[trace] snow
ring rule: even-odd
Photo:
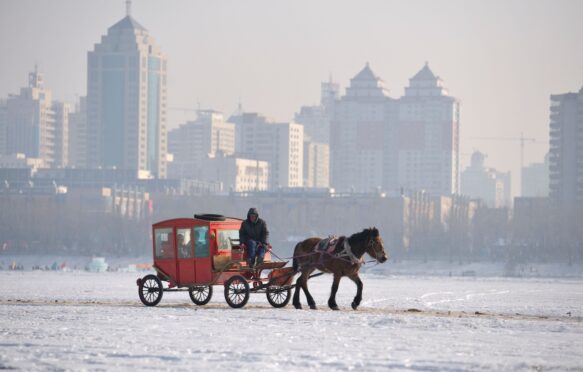
[[[203,370],[345,370],[354,369],[377,370],[395,369],[432,370],[562,370],[583,369],[583,278],[521,278],[402,275],[389,275],[371,270],[362,276],[364,287],[363,301],[358,311],[352,311],[350,304],[355,294],[355,285],[346,278],[341,281],[337,301],[342,311],[332,311],[326,306],[332,279],[329,275],[311,279],[310,287],[319,310],[308,310],[302,293],[303,310],[295,310],[290,304],[282,309],[271,308],[264,295],[254,294],[244,309],[232,309],[225,303],[222,288],[215,285],[213,298],[209,304],[199,307],[191,303],[187,292],[165,293],[158,307],[144,307],[139,300],[135,280],[146,273],[110,272],[106,273],[26,271],[0,271],[0,369],[51,370],[59,369],[114,370],[140,369]]]

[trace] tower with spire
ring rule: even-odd
[[[350,85],[347,89],[346,93],[346,97],[355,100],[361,99],[370,100],[375,98],[382,101],[388,96],[388,92],[384,86],[384,82],[371,70],[369,62],[366,62],[365,67],[352,79]]]
[[[363,69],[352,78],[344,96],[334,104],[334,109],[330,132],[331,186],[339,191],[362,192],[373,192],[383,189],[396,188],[394,176],[395,168],[393,150],[394,134],[392,124],[396,110],[395,101],[388,96],[388,92],[384,87],[384,83],[373,71],[367,62]]]
[[[131,16],[131,1],[126,0],[126,16],[109,28],[107,32],[88,54],[87,93],[87,165],[91,167],[113,167],[148,172],[152,177],[166,178],[167,135],[166,130],[166,57],[146,29]]]
[[[331,186],[339,191],[370,192],[382,190],[391,195],[399,195],[401,190],[425,191],[434,196],[448,195],[459,192],[459,102],[448,94],[440,78],[433,73],[427,63],[412,77],[403,97],[395,100],[389,96],[383,82],[373,71],[367,62],[363,69],[352,78],[344,96],[334,104],[330,134],[331,176]]]
[[[428,61],[427,63],[426,61],[424,67],[411,78],[409,79],[410,85],[405,88],[405,95],[408,96],[428,97],[447,96],[448,94],[447,90],[443,87],[443,83],[441,79],[435,75],[429,67]]]
[[[457,99],[449,96],[440,78],[434,74],[427,63],[409,80],[409,86],[405,88],[405,95],[399,99],[399,116],[398,131],[400,135],[398,151],[399,183],[402,188],[419,191],[423,190],[433,195],[448,195],[459,192],[459,103]]]

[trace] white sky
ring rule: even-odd
[[[318,103],[320,83],[331,75],[344,89],[368,60],[374,72],[382,78],[392,97],[400,97],[408,80],[428,61],[433,71],[442,78],[451,95],[461,99],[461,137],[462,169],[468,164],[470,152],[477,149],[487,154],[486,164],[502,171],[513,170],[513,190],[517,192],[520,149],[518,141],[478,140],[473,137],[533,137],[542,143],[525,145],[525,163],[541,162],[548,147],[549,95],[579,90],[583,85],[583,1],[495,1],[381,1],[296,0],[292,1],[247,1],[133,0],[132,16],[149,30],[168,57],[168,99],[170,107],[211,108],[232,113],[241,99],[245,111],[258,111],[280,121],[290,120],[301,105]],[[86,93],[86,55],[113,24],[125,16],[125,0],[54,0],[48,1],[0,0],[0,99],[26,85],[28,73],[37,63],[56,99],[71,101]],[[193,116],[183,111],[170,111],[170,128]]]

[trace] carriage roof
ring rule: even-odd
[[[243,220],[238,218],[230,217],[225,217],[221,220],[214,220],[210,219],[198,218],[183,217],[181,218],[176,218],[160,221],[151,226],[155,228],[160,227],[168,227],[175,226],[179,225],[184,226],[207,225],[211,224],[216,225],[225,225],[240,224]]]

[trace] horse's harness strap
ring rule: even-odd
[[[319,254],[318,264],[322,264],[323,256],[326,255],[332,256],[335,260],[336,259],[344,260],[351,263],[352,265],[361,264],[364,262],[364,258],[362,256],[360,259],[355,256],[346,237],[342,237],[338,238],[330,236],[332,237],[326,238],[327,242],[325,242],[323,247],[320,247],[320,242],[315,245],[312,253],[306,254],[308,255]],[[336,253],[333,253],[334,249],[338,244],[342,244],[342,250]],[[340,240],[344,241],[340,243]],[[345,259],[346,256],[349,259]]]
[[[338,253],[336,257],[348,257],[353,265],[357,264],[362,263],[363,260],[362,256],[359,260],[353,253],[347,238],[345,240],[344,238],[343,250]]]

